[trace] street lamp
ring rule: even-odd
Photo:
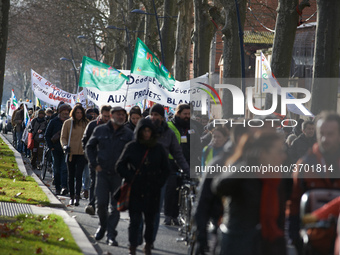
[[[97,46],[95,42],[95,39],[93,45],[94,46],[94,50],[96,58],[97,62],[98,60],[97,49],[96,45]],[[86,36],[84,35],[80,35],[76,37],[79,39],[84,39],[88,40],[90,39]]]
[[[245,59],[244,54],[243,37],[244,33],[243,33],[240,16],[239,7],[237,0],[235,0],[236,10],[238,23],[239,35],[240,45],[241,63],[241,67],[242,81],[241,85],[242,87],[242,91],[245,96],[245,85],[246,87],[245,80]]]
[[[79,90],[78,83],[77,69],[76,67],[74,58],[73,53],[73,51],[71,47],[70,50],[72,59],[70,59],[63,57],[60,58],[61,61],[67,61],[71,63],[72,64],[75,76],[76,84],[76,92],[78,95],[78,88]]]

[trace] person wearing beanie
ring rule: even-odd
[[[99,116],[99,112],[98,108],[93,108],[94,118],[95,119]]]
[[[47,121],[45,118],[45,111],[41,108],[38,112],[38,116],[32,120],[32,121],[28,130],[29,133],[32,133],[34,142],[34,146],[32,150],[32,152],[31,165],[33,169],[36,169],[40,162],[42,157],[44,145],[44,134],[47,127]]]
[[[96,119],[91,121],[87,126],[84,132],[82,140],[82,144],[84,151],[88,141],[90,138],[95,128],[100,125],[107,123],[110,119],[110,111],[112,107],[109,105],[102,105],[100,109],[100,113],[102,113]],[[96,173],[95,168],[91,167],[90,166],[90,162],[88,162],[87,166],[85,167],[84,172],[86,172],[86,167],[90,170],[90,176],[91,180],[89,192],[89,203],[85,208],[85,212],[90,215],[95,215],[95,211],[96,197],[94,191],[95,191],[96,177]],[[84,196],[86,195],[85,190],[84,192]]]
[[[85,115],[86,113],[86,118],[90,121],[94,119],[94,110],[92,108],[86,109]]]
[[[126,126],[127,127],[133,131],[134,131],[139,120],[142,116],[141,109],[140,110],[139,106],[135,106],[133,107],[132,107],[129,113],[129,115],[128,122],[125,124]]]
[[[147,118],[145,117],[149,116],[150,108],[147,108],[143,111],[142,116],[143,118]]]
[[[48,124],[45,134],[45,140],[48,146],[52,153],[53,166],[54,174],[54,178],[56,191],[56,195],[68,195],[68,176],[67,167],[65,161],[65,155],[62,149],[60,142],[60,137],[61,131],[64,121],[68,119],[70,112],[71,108],[68,104],[60,103],[58,107],[58,112],[56,117],[52,117]]]
[[[157,133],[159,137],[158,142],[163,145],[169,158],[174,159],[183,171],[188,175],[190,171],[188,163],[183,154],[183,152],[176,135],[172,129],[170,129],[164,118],[165,114],[163,105],[158,104],[154,104],[150,110],[150,118],[153,123],[156,127]],[[160,217],[160,213],[157,213],[155,220],[155,225],[153,237],[153,243],[156,237],[159,225]],[[160,208],[163,204],[162,198],[160,202]],[[166,189],[164,185],[162,189]]]
[[[188,164],[192,163],[193,164],[199,166],[201,162],[198,159],[201,154],[203,147],[201,146],[200,135],[200,130],[194,122],[190,122],[191,108],[189,104],[180,104],[176,106],[175,116],[172,120],[167,123],[170,129],[176,134],[176,138],[182,150],[182,154]],[[169,156],[170,162],[170,174],[166,186],[164,202],[164,212],[165,216],[164,225],[179,225],[178,219],[179,211],[178,201],[179,195],[179,188],[182,182],[178,178],[179,167],[174,160],[175,157]],[[190,160],[190,155],[195,155],[191,161]],[[184,173],[188,176],[190,175],[189,171]],[[193,160],[197,158],[197,161]],[[192,147],[192,150],[189,148]]]

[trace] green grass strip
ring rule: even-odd
[[[45,206],[50,204],[49,199],[36,182],[33,177],[23,175],[18,168],[14,155],[13,151],[9,149],[6,143],[0,138],[0,202],[9,202],[30,204],[41,205]]]
[[[69,255],[78,254],[82,254],[81,250],[75,242],[70,232],[68,227],[63,221],[62,217],[53,214],[45,216],[27,215],[22,214],[14,218],[0,218],[0,248],[1,254],[47,254],[51,255],[58,254],[65,254]]]

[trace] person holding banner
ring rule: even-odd
[[[70,114],[71,118],[65,121],[62,128],[61,133],[60,141],[65,154],[67,154],[66,160],[67,162],[69,187],[70,195],[70,205],[80,206],[79,205],[80,196],[82,184],[82,176],[86,161],[83,150],[81,141],[86,127],[89,121],[86,119],[85,110],[81,105],[76,105],[72,110]],[[76,180],[76,188],[73,186]]]

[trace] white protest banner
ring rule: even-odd
[[[55,106],[59,106],[57,105],[62,101],[68,104],[72,107],[75,105],[75,101],[76,95],[62,90],[57,87],[37,73],[33,70],[31,68],[31,79],[32,89],[36,97],[48,104]]]
[[[175,107],[181,103],[192,103],[196,109],[201,107],[201,93],[206,93],[199,89],[201,87],[206,88],[197,82],[203,82],[207,83],[208,78],[207,74],[192,80],[182,82],[176,81],[174,85],[170,91],[168,90],[159,83],[156,78],[138,75],[133,74],[129,75],[130,71],[128,70],[121,70],[121,72],[129,76],[129,81],[118,90],[114,91],[101,91],[94,87],[88,87],[84,88],[88,99],[98,106],[105,104],[109,104],[115,106],[133,105],[145,99],[170,107]]]

